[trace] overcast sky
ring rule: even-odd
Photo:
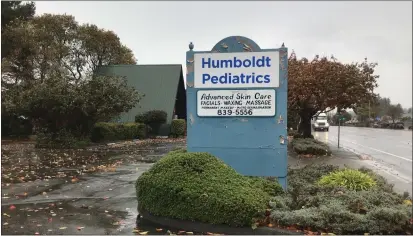
[[[123,43],[133,50],[139,64],[181,64],[185,67],[185,56],[190,40],[195,44],[195,50],[210,50],[220,40],[228,36],[239,35],[251,38],[262,48],[272,48],[279,47],[283,41],[290,51],[294,49],[298,57],[311,57],[317,54],[333,55],[343,62],[362,61],[365,57],[380,64],[377,69],[379,87],[376,91],[383,96],[390,97],[393,103],[400,103],[405,107],[412,107],[412,2],[357,2],[353,1],[341,2],[235,2],[157,2],[122,2],[116,1],[96,2],[75,1],[71,2],[55,1],[36,2],[38,14],[48,13],[59,14],[67,13],[74,16],[81,23],[91,23],[103,28],[112,30],[118,35]]]

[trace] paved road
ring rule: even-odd
[[[345,127],[341,127],[340,132],[340,147],[360,155],[363,159],[367,160],[366,163],[375,167],[381,167],[382,172],[394,178],[397,186],[405,191],[412,193],[412,131],[406,130],[375,129],[371,128]],[[328,142],[332,145],[337,146],[338,140],[338,127],[330,127],[329,132],[315,132],[314,136],[321,141]]]

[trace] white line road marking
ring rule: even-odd
[[[390,172],[382,167],[380,169],[379,164],[380,166],[382,165],[378,162],[373,160],[374,161],[368,160],[363,160],[363,163],[365,163],[377,169],[377,171],[381,171],[391,176],[396,178],[405,183],[411,183],[412,181],[410,178],[402,177],[396,174],[394,174]],[[357,155],[362,155],[362,153],[359,153],[349,148],[343,147],[345,150],[353,153]],[[330,141],[330,140],[328,141],[332,144],[337,144]]]
[[[345,141],[353,144],[359,146],[367,148],[375,151],[380,152],[384,154],[399,158],[406,161],[411,162],[412,162],[412,159],[409,159],[405,157],[403,157],[390,153],[377,149],[367,146],[359,144],[349,140],[344,139],[340,139],[340,141]]]

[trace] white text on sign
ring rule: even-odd
[[[275,89],[270,89],[260,90],[254,89],[256,90],[201,90],[197,91],[197,116],[204,117],[249,116],[255,116],[262,117],[275,116]]]
[[[228,53],[198,53],[194,55],[194,88],[254,88],[263,87],[274,88],[279,87],[279,51],[269,51],[267,52]]]

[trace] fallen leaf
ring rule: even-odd
[[[139,233],[140,231],[140,230],[135,228],[135,230],[134,228],[132,232],[135,233]]]
[[[6,222],[2,225],[8,225],[8,222]]]
[[[39,232],[35,232],[35,235],[39,235],[40,233]]]
[[[192,232],[186,232],[186,234],[191,235],[195,234]]]
[[[158,232],[160,232],[164,229],[160,228],[156,228],[157,233]]]
[[[139,232],[140,235],[144,235],[148,234],[149,231],[145,231],[143,232]]]
[[[14,210],[16,207],[13,205],[12,204],[9,208],[10,210]]]
[[[182,234],[186,232],[187,231],[181,231],[183,230],[179,231],[178,230],[178,234]]]
[[[273,225],[271,223],[266,226],[270,227],[273,227]]]
[[[81,230],[85,227],[77,227],[77,230]]]
[[[67,229],[67,227],[61,227],[58,229],[62,230]]]

